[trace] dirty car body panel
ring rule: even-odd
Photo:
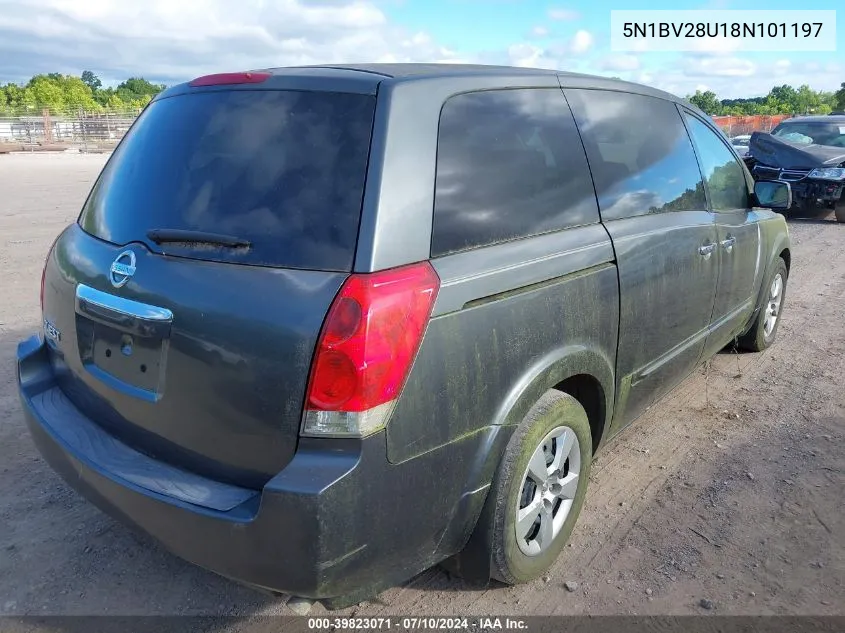
[[[543,394],[554,388],[572,394],[586,410],[596,449],[752,323],[762,301],[763,279],[790,246],[782,216],[751,207],[751,178],[740,164],[748,205],[718,213],[699,141],[689,134],[687,115],[702,117],[665,93],[632,84],[574,74],[499,67],[416,65],[274,68],[246,77],[180,85],[157,97],[109,161],[77,221],[60,235],[46,260],[43,296],[44,329],[18,347],[18,377],[24,413],[37,447],[59,475],[105,511],[146,531],[182,558],[246,584],[346,604],[450,558],[469,577],[487,577],[487,535],[475,529],[511,434]],[[403,377],[376,406],[332,416],[314,404],[328,338],[343,346],[350,335],[332,328],[350,318],[346,293],[373,278],[406,284],[402,270],[437,279]],[[162,129],[176,133],[179,121],[196,125],[194,138],[163,165],[144,164]],[[612,114],[619,105],[644,124],[640,137]],[[289,117],[262,129],[247,122],[282,111]],[[349,419],[361,425],[356,432],[339,432]],[[347,383],[327,384],[324,400]],[[302,151],[307,139],[325,151]],[[361,296],[377,296],[377,283]],[[147,191],[160,178],[166,186]]]

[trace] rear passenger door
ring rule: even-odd
[[[391,461],[400,461],[463,436],[497,420],[514,405],[510,397],[528,387],[538,372],[566,357],[583,359],[580,368],[610,381],[617,341],[618,287],[610,237],[601,225],[589,169],[572,115],[558,84],[553,87],[486,90],[460,93],[446,98],[439,118],[430,259],[441,281],[435,307],[409,381],[393,415],[388,436],[388,451]],[[400,420],[439,419],[439,424],[396,424]]]
[[[719,278],[710,335],[704,352],[708,356],[717,352],[739,334],[748,321],[754,309],[756,281],[761,265],[760,237],[756,214],[750,207],[750,187],[745,170],[720,136],[698,117],[684,109],[684,116],[696,149],[704,178],[710,208],[714,213],[718,245]]]
[[[583,140],[596,189],[601,217],[614,243],[620,286],[620,324],[617,360],[615,423],[623,426],[687,376],[700,360],[711,319],[718,276],[717,236],[712,214],[707,209],[704,187],[692,145],[675,103],[649,96],[604,90],[568,89],[564,91],[572,109]]]

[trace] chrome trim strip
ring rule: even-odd
[[[83,284],[78,284],[76,290],[76,296],[77,304],[84,312],[85,304],[88,304],[111,311],[120,315],[130,317],[144,321],[159,323],[170,323],[173,319],[173,313],[168,309],[155,306],[117,296],[100,291]]]

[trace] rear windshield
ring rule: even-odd
[[[259,265],[349,272],[352,266],[358,231],[376,97],[357,94],[300,91],[232,90],[176,96],[153,102],[136,122],[105,167],[81,213],[80,224],[90,234],[120,245],[139,240],[155,251],[179,256]],[[174,230],[227,235],[251,244],[247,249],[195,243],[154,242],[146,235],[153,230]]]
[[[785,140],[797,143],[827,145],[841,147],[845,147],[845,124],[841,124],[821,122],[792,122],[782,124],[775,128],[772,134]]]

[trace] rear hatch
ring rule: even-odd
[[[334,297],[352,268],[357,239],[375,104],[374,95],[312,91],[222,89],[218,87],[160,99],[149,105],[103,169],[76,223],[60,236],[45,267],[43,310],[51,357],[62,390],[83,413],[124,442],[146,454],[215,479],[258,488],[290,461],[296,448],[310,366],[321,325]]]

